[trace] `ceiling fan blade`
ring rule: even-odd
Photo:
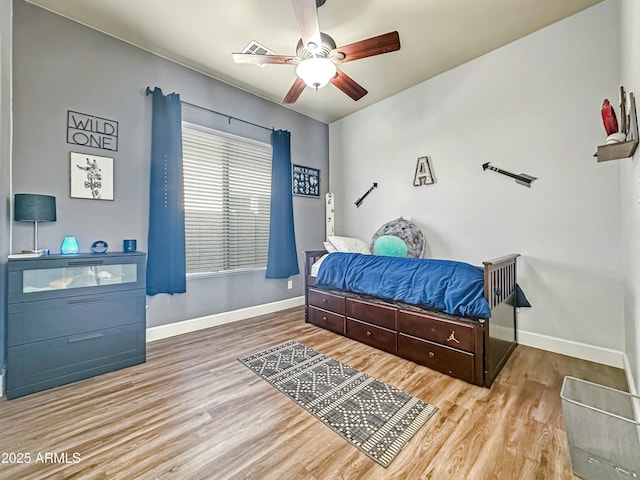
[[[331,53],[331,57],[333,57],[334,63],[343,63],[359,59],[395,51],[400,50],[400,43],[398,31],[395,31],[384,34],[334,49]]]
[[[296,56],[278,55],[265,55],[242,53],[233,53],[232,58],[235,63],[243,63],[260,65],[273,64],[294,64],[298,63],[298,59]]]
[[[330,80],[331,83],[341,90],[346,94],[356,101],[358,100],[368,93],[366,89],[365,89],[360,85],[343,72],[338,69],[336,76]]]
[[[313,52],[315,48],[309,48],[310,43],[319,48],[321,45],[321,39],[317,11],[316,0],[292,0],[294,10],[299,26],[304,47]]]
[[[295,103],[295,102],[299,97],[306,86],[304,82],[301,78],[297,77],[293,84],[282,101],[282,103],[287,104]]]

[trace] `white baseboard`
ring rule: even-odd
[[[147,328],[146,333],[146,341],[151,342],[157,340],[216,326],[266,314],[298,306],[304,305],[304,296],[299,296],[288,299],[265,304],[206,316],[174,323]]]
[[[1,398],[4,394],[4,372],[0,372],[0,396]]]
[[[624,364],[624,368],[630,393],[634,395],[640,395],[639,390],[638,392],[637,387],[635,384],[633,374],[632,376],[631,364],[628,357],[625,352],[623,355]]]
[[[518,343],[524,345],[590,361],[619,368],[625,368],[624,352],[554,337],[536,333],[518,330]],[[627,378],[630,374],[630,370],[627,370]]]

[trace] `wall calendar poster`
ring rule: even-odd
[[[320,198],[320,170],[318,169],[292,164],[292,190],[293,195],[297,195],[315,197]]]

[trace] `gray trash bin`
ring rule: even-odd
[[[563,382],[561,393],[563,413],[569,448],[573,473],[586,480],[601,480],[640,479],[640,397],[604,386],[567,376]]]

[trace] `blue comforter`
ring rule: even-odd
[[[373,295],[383,299],[400,301],[442,311],[453,315],[483,318],[489,318],[491,313],[488,303],[484,297],[484,282],[483,269],[466,263],[444,260],[393,257],[336,252],[329,255],[322,262],[315,282],[318,287],[332,288]]]

